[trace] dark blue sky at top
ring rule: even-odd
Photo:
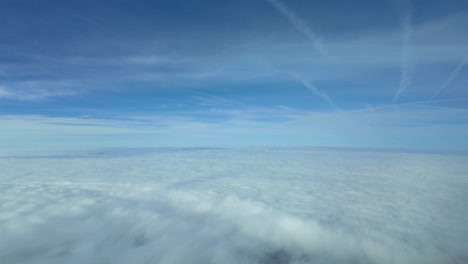
[[[468,21],[468,2],[461,0],[440,1],[404,0],[317,1],[239,0],[234,1],[194,0],[125,1],[4,1],[0,2],[0,115],[38,115],[46,117],[79,117],[112,118],[155,115],[162,116],[188,116],[194,120],[223,122],[235,119],[235,114],[256,111],[299,111],[303,114],[323,113],[340,114],[355,111],[405,110],[405,106],[414,104],[433,109],[466,110],[467,100],[468,71],[465,66],[468,50],[468,38],[465,28]],[[467,121],[449,112],[432,121],[423,113],[409,123],[439,124],[447,122],[458,123]],[[285,117],[270,115],[266,118],[273,122]],[[252,117],[253,121],[265,117]]]

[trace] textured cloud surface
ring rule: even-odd
[[[0,157],[0,263],[258,263],[467,263],[468,217],[468,156],[408,153],[372,152],[329,149],[175,149],[105,150],[64,155],[4,156]]]

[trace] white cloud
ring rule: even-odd
[[[78,156],[74,153],[50,156],[2,157],[0,163],[2,169],[0,191],[2,202],[0,206],[0,263],[147,263],[353,263],[464,263],[467,259],[465,243],[468,233],[465,227],[468,216],[464,203],[468,197],[463,178],[467,169],[467,156],[446,155],[347,151],[316,149],[176,149],[153,149],[153,153],[142,149],[141,155],[126,155],[122,150],[101,155],[96,152]]]

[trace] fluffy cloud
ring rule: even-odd
[[[449,155],[361,152],[317,149],[169,149],[102,151],[56,155],[1,157],[0,162],[2,169],[0,191],[2,199],[0,206],[0,262],[5,263],[333,263],[463,263],[467,261],[466,248],[468,214],[464,203],[468,195],[463,175],[466,171],[467,157]]]

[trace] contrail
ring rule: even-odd
[[[393,100],[393,104],[397,101],[401,93],[403,93],[411,83],[411,66],[408,60],[409,53],[408,48],[410,39],[413,33],[413,30],[411,22],[412,18],[412,10],[410,0],[402,1],[403,6],[402,9],[402,16],[400,22],[403,33],[403,45],[401,59],[402,60],[401,65],[401,77],[400,81],[399,86],[395,94]]]
[[[431,99],[436,97],[439,93],[447,87],[460,72],[468,60],[468,56],[464,57],[466,58],[463,58],[454,70],[449,76],[448,78],[439,89],[435,92],[431,98]]]
[[[298,81],[314,94],[319,97],[326,101],[328,104],[334,108],[337,108],[335,103],[333,102],[329,96],[321,91],[315,86],[307,80],[301,76],[296,73],[292,72],[289,72],[290,76],[291,76],[296,80]]]
[[[277,0],[265,0],[270,4],[280,13],[299,31],[307,38],[311,41],[314,47],[321,55],[325,57],[329,57],[328,53],[322,44],[319,36],[299,17],[286,7],[281,1]]]
[[[374,108],[374,109],[378,109],[395,108],[399,107],[415,105],[424,105],[440,103],[449,102],[464,101],[468,101],[468,97],[464,97],[466,98],[455,98],[438,100],[434,100],[418,101],[405,103],[395,104],[382,105],[375,107]]]

